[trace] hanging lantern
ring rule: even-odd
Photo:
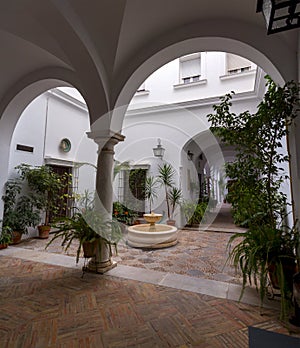
[[[257,8],[256,12],[262,12],[266,22],[267,30],[267,34],[271,34],[288,30],[300,27],[300,0],[257,0]]]

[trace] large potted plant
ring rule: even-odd
[[[84,200],[80,202],[84,203],[75,208],[72,216],[59,219],[53,226],[55,230],[52,238],[47,244],[47,248],[55,239],[60,239],[65,252],[75,240],[79,242],[76,254],[76,262],[77,264],[82,250],[85,258],[92,258],[91,262],[95,268],[93,269],[95,272],[102,273],[102,266],[111,264],[111,259],[114,249],[117,253],[117,244],[123,236],[119,222],[114,219],[108,220],[100,212],[96,210],[93,201],[88,201],[86,195]]]
[[[12,236],[12,243],[14,244],[19,243],[23,234],[28,234],[28,227],[35,227],[38,223],[40,218],[38,209],[36,209],[34,199],[29,195],[24,195],[21,193],[22,189],[22,182],[17,179],[7,181],[5,185],[5,192],[1,199],[4,201],[4,210],[2,224],[3,228],[11,230]]]
[[[66,200],[64,190],[69,184],[71,176],[66,173],[65,175],[61,176],[53,171],[51,167],[45,165],[33,167],[26,164],[22,164],[16,167],[21,177],[21,179],[26,181],[31,191],[31,195],[35,205],[44,215],[43,223],[38,226],[39,234],[40,238],[48,238],[50,229],[50,215],[52,214],[55,216],[60,210],[65,208]]]
[[[288,130],[297,114],[299,107],[299,86],[291,81],[282,87],[278,86],[267,76],[267,91],[255,114],[251,114],[247,111],[237,115],[230,111],[232,95],[229,94],[221,98],[221,103],[214,106],[215,114],[210,114],[208,118],[212,125],[211,130],[226,144],[234,146],[236,150],[236,157],[234,161],[226,164],[226,173],[231,183],[230,190],[227,197],[233,208],[233,215],[235,222],[248,228],[247,232],[233,235],[229,241],[229,247],[234,242],[238,242],[230,252],[229,257],[236,267],[241,269],[243,276],[243,286],[242,295],[247,282],[255,284],[259,290],[262,303],[267,291],[269,273],[272,268],[275,273],[281,294],[281,319],[286,319],[288,314],[288,308],[291,304],[292,292],[292,276],[296,271],[296,265],[300,261],[297,253],[299,241],[299,234],[296,221],[293,228],[288,227],[286,221],[288,205],[286,194],[281,189],[283,183],[287,178],[285,171],[282,167],[284,162],[288,163],[290,157],[281,150],[283,142],[288,135]]]

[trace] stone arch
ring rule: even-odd
[[[128,104],[140,84],[151,74],[159,68],[172,60],[184,55],[198,51],[222,51],[236,54],[244,57],[254,62],[259,66],[277,82],[281,84],[286,80],[279,71],[267,57],[263,53],[252,47],[242,42],[230,39],[214,37],[216,38],[200,38],[190,39],[170,46],[156,53],[144,62],[137,68],[126,82],[116,102],[116,107]]]
[[[132,55],[128,61],[120,68],[118,74],[119,78],[116,82],[116,86],[120,90],[115,89],[113,103],[116,110],[120,107],[126,108],[137,89],[147,77],[159,68],[170,61],[183,55],[198,51],[221,51],[233,53],[244,57],[252,61],[262,68],[265,72],[271,76],[275,82],[281,84],[292,79],[297,80],[297,58],[294,51],[276,35],[271,37],[266,35],[265,28],[254,27],[245,22],[223,20],[219,21],[217,26],[212,25],[210,20],[188,24],[166,33],[158,38],[154,41],[146,46],[137,54]],[[122,121],[118,112],[117,128],[121,129]],[[291,64],[282,64],[287,61]]]
[[[24,77],[23,79],[18,81],[5,95],[0,105],[0,146],[2,150],[0,156],[1,165],[0,178],[0,191],[1,197],[3,192],[4,184],[7,180],[9,164],[9,158],[11,142],[15,127],[22,113],[29,103],[33,101],[36,97],[50,89],[57,87],[71,86],[77,88],[80,93],[84,96],[86,94],[78,82],[74,72],[66,69],[54,68],[52,69],[43,69]],[[3,203],[1,199],[0,204],[0,216],[2,216]]]

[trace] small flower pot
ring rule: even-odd
[[[0,250],[4,249],[8,247],[8,244],[0,244]]]
[[[175,220],[170,219],[168,220],[167,221],[167,225],[171,226],[175,226],[176,222]]]
[[[49,235],[51,228],[49,225],[39,225],[38,228],[39,234],[39,238],[42,239],[46,239],[50,236]]]

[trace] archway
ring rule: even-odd
[[[113,112],[112,119],[112,123],[116,125],[116,129],[121,130],[123,121],[122,115],[128,106],[128,102],[145,79],[160,67],[176,57],[188,54],[197,51],[223,51],[233,53],[249,59],[255,63],[276,82],[281,85],[292,79],[297,80],[297,60],[292,51],[279,42],[277,37],[271,38],[275,45],[274,47],[270,47],[270,42],[264,47],[261,42],[257,43],[248,37],[240,38],[238,34],[231,34],[226,36],[226,29],[224,33],[214,36],[210,32],[208,37],[194,37],[197,31],[195,27],[191,26],[190,38],[179,42],[181,36],[179,35],[177,41],[159,48],[154,54],[144,57],[144,61],[140,61],[132,75],[128,77],[116,100],[116,110],[122,108],[123,112]],[[292,164],[290,169],[293,182],[293,193],[295,204],[295,216],[299,215],[300,211],[299,193],[300,181],[298,177],[298,163],[300,163],[299,152],[299,144],[296,130],[293,127],[290,131],[289,143],[290,147]],[[291,60],[291,65],[288,67],[280,64],[284,50]],[[263,84],[257,84],[258,88],[255,92],[262,97],[264,90]],[[205,28],[204,33],[210,29]],[[173,32],[172,37],[174,41]]]

